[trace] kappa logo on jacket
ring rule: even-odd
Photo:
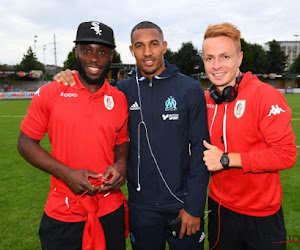
[[[279,115],[281,112],[285,112],[286,111],[282,109],[277,105],[273,105],[272,104],[271,109],[268,115],[267,116],[275,115]]]
[[[140,110],[140,108],[137,102],[133,103],[130,107],[129,110]]]
[[[75,93],[67,93],[61,92],[60,96],[69,98],[73,97],[77,97],[79,96]]]

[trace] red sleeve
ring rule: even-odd
[[[120,92],[123,103],[122,104],[122,108],[120,114],[125,114],[121,117],[123,117],[122,121],[122,125],[118,133],[117,139],[116,141],[116,145],[119,145],[125,142],[127,142],[129,141],[128,128],[128,124],[127,126],[128,120],[128,105],[127,100],[124,94]]]
[[[35,94],[32,99],[31,103],[28,109],[27,108],[27,113],[21,125],[21,131],[30,137],[37,140],[41,140],[47,131],[48,123],[50,116],[52,104],[55,99],[54,95],[53,86],[52,84],[46,84],[37,90]]]
[[[262,147],[258,147],[256,150],[243,153],[241,155],[243,170],[246,173],[250,172],[255,173],[272,172],[293,167],[297,157],[297,151],[295,143],[295,137],[290,123],[291,121],[291,111],[283,95],[273,87],[265,85],[265,86],[257,90],[256,100],[256,105],[254,109],[258,123],[258,127],[264,139],[264,145]]]

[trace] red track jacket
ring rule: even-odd
[[[290,124],[291,118],[291,110],[282,94],[270,85],[263,83],[249,72],[244,75],[239,87],[237,98],[233,102],[216,105],[207,94],[208,125],[210,132],[211,144],[216,146],[222,150],[233,153],[241,153],[242,168],[233,168],[212,173],[210,185],[210,197],[227,208],[238,213],[254,216],[268,216],[277,212],[281,206],[282,194],[279,172],[279,170],[290,168],[294,166],[297,156],[297,152],[295,142],[295,138]]]

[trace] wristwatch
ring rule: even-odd
[[[221,163],[223,167],[223,169],[229,169],[229,162],[230,162],[228,157],[228,153],[226,153],[224,152],[220,160]]]

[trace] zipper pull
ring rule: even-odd
[[[149,82],[149,87],[152,87],[152,81]]]

